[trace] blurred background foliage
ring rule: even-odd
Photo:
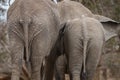
[[[94,13],[97,14],[103,15],[111,18],[115,20],[120,21],[120,0],[82,0],[82,3]]]

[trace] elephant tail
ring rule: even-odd
[[[31,21],[25,21],[22,19],[20,19],[19,24],[22,25],[23,29],[24,41],[25,47],[24,45],[25,49],[24,58],[26,62],[29,62],[29,47],[28,49],[29,45],[28,35],[28,31],[29,23]]]
[[[28,45],[29,47],[28,42],[28,24],[26,23],[23,24],[24,35],[25,47],[25,57],[27,62],[29,62],[29,52]]]
[[[86,74],[86,56],[88,43],[88,34],[87,27],[85,19],[85,18],[84,14],[82,17],[82,21],[83,25],[82,28],[83,40],[83,74]]]
[[[28,33],[28,31],[29,23],[25,23],[25,21],[23,24],[24,36],[25,47],[25,51],[24,55],[26,67],[28,68],[28,71],[27,72],[30,78],[31,73],[30,75],[31,69],[31,67],[29,59],[30,59],[29,46]]]

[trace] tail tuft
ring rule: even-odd
[[[87,80],[87,73],[84,73],[83,71],[81,78],[82,76],[82,80]]]

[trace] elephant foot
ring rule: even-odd
[[[82,73],[81,78],[83,80],[87,80],[87,74],[86,73]]]

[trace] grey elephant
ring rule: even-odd
[[[61,1],[59,0],[57,6],[58,4],[58,8],[59,10],[61,23],[63,23],[63,24],[70,20],[76,19],[77,18],[81,18],[82,14],[83,15],[87,17],[94,17],[94,14],[88,9],[80,3],[74,1],[66,0]],[[55,69],[55,76],[56,80],[65,80],[65,75],[64,74],[66,73],[64,69],[68,68],[68,64],[66,63],[68,63],[66,59],[65,60],[66,56],[65,58],[62,54],[60,57],[59,56],[56,62]]]
[[[94,15],[95,19],[99,20],[102,24],[104,28],[105,37],[105,41],[107,41],[111,38],[115,36],[120,36],[119,31],[120,33],[120,23],[107,17],[99,15]],[[56,62],[55,69],[55,74],[56,80],[65,80],[65,76],[66,72],[68,69],[68,64],[66,58],[65,60],[66,57],[62,55],[59,57],[58,58]]]
[[[69,20],[72,20],[76,18],[81,18],[82,15],[89,17],[95,18],[95,19],[99,20],[102,24],[104,28],[105,38],[106,41],[115,36],[117,36],[116,32],[120,31],[119,30],[119,24],[120,26],[119,22],[117,22],[109,18],[102,16],[93,14],[92,12],[80,3],[68,0],[64,0],[60,2],[58,2],[59,11],[61,16],[61,22],[65,23],[66,22]],[[56,64],[56,69],[57,67],[56,72],[57,76],[56,74],[56,80],[64,80],[64,75],[65,71],[64,73],[65,70],[60,70],[63,69],[66,67],[62,65],[64,64],[65,65],[64,63],[68,61],[63,61],[62,59],[64,58],[58,58]],[[111,31],[112,29],[112,33]]]
[[[11,6],[8,11],[8,28],[10,44],[9,48],[10,48],[12,60],[12,75],[11,80],[19,80],[21,70],[22,66],[23,60],[25,60],[26,65],[28,69],[28,73],[31,73],[31,75],[29,75],[31,79],[32,80],[43,80],[41,79],[48,80],[52,80],[53,70],[55,60],[57,55],[57,51],[58,51],[55,46],[58,45],[57,42],[60,38],[59,39],[60,23],[58,10],[56,6],[52,1],[48,0],[44,1],[46,0],[15,0],[15,1]],[[42,70],[43,63],[45,60],[45,65],[46,65],[44,69],[45,71],[43,75]]]
[[[66,30],[64,36],[65,53],[66,54],[69,68],[70,80],[85,80],[82,78],[86,78],[86,80],[92,80],[93,77],[101,56],[104,45],[103,45],[105,41],[105,37],[103,27],[101,23],[97,20],[93,18],[85,17],[80,19],[79,18],[71,20],[66,23]]]
[[[102,24],[105,30],[106,35],[107,33],[106,37],[106,41],[110,39],[112,37],[116,36],[116,34],[119,34],[115,32],[119,32],[119,27],[120,23],[107,17],[99,15],[93,14],[90,10],[80,3],[75,1],[65,0],[62,1],[58,2],[58,6],[60,15],[61,23],[65,23],[66,21],[71,20],[77,18],[81,18],[82,15],[85,15],[83,16],[94,18],[100,21]],[[110,28],[111,29],[112,27],[112,34],[111,32]]]

